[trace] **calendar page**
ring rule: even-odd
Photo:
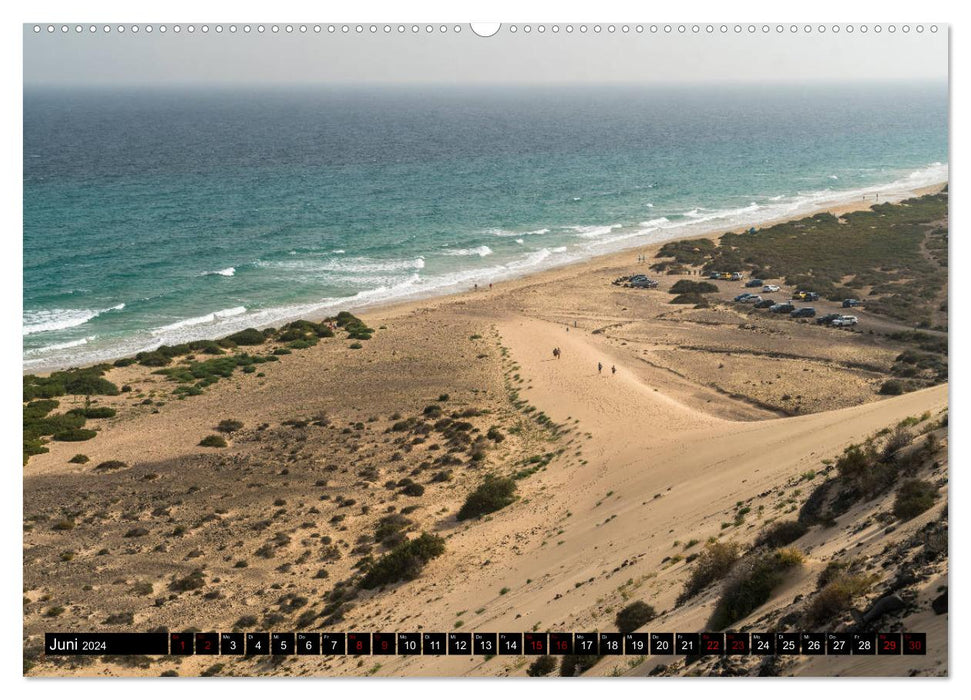
[[[23,669],[31,677],[888,677],[948,675],[949,26],[939,23],[395,22],[87,22],[23,24],[22,297]]]

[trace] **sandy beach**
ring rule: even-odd
[[[915,444],[932,439],[944,444],[918,473],[942,486],[933,508],[889,527],[894,491],[855,503],[833,526],[814,526],[795,542],[805,558],[755,611],[734,623],[732,629],[799,629],[791,617],[817,592],[819,575],[832,560],[866,559],[880,575],[852,605],[864,610],[882,596],[897,564],[937,525],[947,507],[946,383],[892,397],[877,393],[906,344],[892,336],[914,327],[859,308],[859,327],[844,331],[755,312],[729,303],[743,284],[721,280],[709,308],[670,304],[669,287],[687,276],[651,274],[659,243],[446,296],[354,311],[375,333],[356,349],[341,334],[215,383],[198,396],[173,397],[169,380],[138,364],[110,369],[105,377],[128,391],[95,399],[95,405],[117,410],[87,442],[52,442],[24,466],[25,550],[24,633],[30,650],[48,629],[138,630],[322,629],[376,631],[616,631],[615,614],[633,600],[647,601],[658,614],[643,630],[702,631],[717,605],[720,588],[713,584],[684,605],[677,602],[696,556],[708,542],[737,542],[746,549],[772,521],[792,519],[846,448],[911,418]],[[190,658],[124,662],[113,658],[58,665],[33,655],[35,675],[197,675],[222,662],[210,675],[525,676],[530,657],[290,657],[284,660]],[[924,561],[903,596],[908,607],[885,626],[927,632],[930,653],[924,657],[781,658],[777,675],[947,675],[947,618],[929,607],[947,581],[947,556]],[[427,563],[417,578],[369,591],[341,585],[390,550],[373,535],[379,518],[404,515],[407,538],[426,531],[443,537],[445,552]],[[589,668],[587,675],[665,675],[754,672],[761,660],[685,662],[682,657],[607,657]],[[481,518],[458,521],[454,515],[487,474],[515,475],[516,501]],[[240,422],[224,448],[199,447],[200,441],[226,419]],[[657,290],[627,289],[611,281],[639,271],[659,278]],[[838,216],[871,207],[869,199],[824,210]],[[880,203],[940,191],[939,185],[912,193],[881,193]],[[85,405],[81,397],[61,397],[61,411]],[[851,625],[848,609],[832,625]],[[823,300],[819,313],[842,309]]]

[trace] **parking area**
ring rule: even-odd
[[[746,309],[751,313],[762,314],[796,322],[816,324],[840,330],[859,330],[872,329],[874,319],[878,326],[887,326],[881,330],[901,330],[900,324],[887,323],[884,319],[876,319],[865,311],[865,302],[860,301],[859,305],[844,307],[842,301],[830,301],[817,296],[811,289],[799,289],[785,284],[780,280],[761,280],[759,285],[751,284],[754,280],[744,279],[739,280],[709,279],[720,287],[722,301],[740,309]]]

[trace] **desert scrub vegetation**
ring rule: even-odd
[[[754,542],[754,547],[778,548],[788,545],[802,537],[808,530],[808,525],[797,520],[775,521],[765,527]]]
[[[370,328],[360,319],[348,312],[342,311],[333,319],[337,326],[344,329],[348,334],[348,338],[354,340],[367,340],[371,339],[374,330]]]
[[[229,419],[224,419],[215,427],[219,432],[228,433],[232,433],[242,429],[243,423],[237,420]]]
[[[128,464],[122,461],[116,460],[108,460],[98,464],[98,465],[94,467],[94,471],[103,472],[115,471],[128,468]]]
[[[100,395],[115,396],[120,393],[118,387],[103,376],[110,366],[102,364],[82,369],[73,369],[55,372],[46,377],[40,377],[32,374],[24,375],[23,380],[23,401],[28,402],[38,399],[48,399],[66,395],[83,396],[95,396]]]
[[[642,601],[636,601],[627,605],[616,614],[615,623],[618,629],[622,633],[629,633],[634,631],[651,621],[656,617],[656,611],[652,606]]]
[[[848,511],[854,504],[863,500],[870,500],[892,489],[901,477],[914,478],[925,463],[930,462],[945,449],[935,432],[936,428],[931,424],[927,429],[927,435],[921,440],[910,428],[921,421],[921,417],[910,421],[905,421],[894,428],[881,431],[871,436],[862,444],[848,446],[834,465],[836,475],[820,484],[808,497],[799,511],[798,521],[805,525],[821,524],[831,526],[837,517]],[[915,505],[926,504],[927,490],[909,485],[904,493],[904,501],[912,500]]]
[[[786,548],[767,552],[758,552],[741,559],[732,569],[726,581],[720,597],[709,623],[712,629],[721,630],[746,617],[770,599],[772,592],[782,581],[787,572],[803,563],[804,555],[796,548]]]
[[[186,364],[181,364],[174,367],[160,369],[153,372],[181,385],[172,392],[177,396],[194,395],[200,395],[204,389],[222,379],[231,377],[237,368],[244,369],[268,362],[280,361],[277,355],[252,355],[245,353],[219,356],[218,357],[200,361],[193,360]]]
[[[97,432],[93,430],[82,428],[73,428],[54,433],[51,438],[52,440],[64,442],[75,442],[86,441],[96,437]]]
[[[938,497],[938,489],[927,480],[910,479],[903,482],[898,489],[893,506],[894,515],[901,520],[909,520],[923,513],[933,506]]]
[[[868,310],[914,325],[941,318],[939,325],[946,325],[946,309],[940,308],[939,297],[947,282],[948,196],[946,192],[907,200],[899,204],[877,204],[869,210],[844,214],[840,217],[824,213],[746,233],[721,235],[717,245],[705,240],[674,242],[663,245],[656,256],[661,260],[651,268],[661,271],[676,265],[700,266],[704,271],[747,270],[755,277],[766,279],[783,278],[788,285],[810,289],[831,300],[860,296],[860,289],[871,288],[866,302]]]
[[[804,618],[808,629],[832,628],[840,617],[849,612],[855,599],[864,595],[869,591],[875,580],[875,576],[851,573],[841,570],[826,577],[826,582],[813,596],[805,607]]]
[[[416,579],[429,561],[442,555],[446,549],[444,539],[434,534],[422,533],[419,537],[399,544],[386,554],[369,565],[360,581],[360,588],[371,589],[381,586]]]
[[[686,240],[674,241],[664,244],[659,250],[656,256],[660,261],[651,265],[651,269],[662,273],[675,265],[680,266],[686,265],[697,266],[703,265],[716,253],[717,245],[712,239],[699,239],[697,240]],[[662,260],[667,258],[672,258],[675,260]]]
[[[206,447],[222,448],[227,446],[226,440],[220,435],[213,434],[205,437],[200,441],[199,446]]]
[[[557,667],[557,662],[554,656],[544,655],[536,658],[529,666],[526,672],[529,677],[540,677],[550,675]]]
[[[256,373],[257,366],[264,363],[279,361],[280,357],[316,345],[320,339],[335,336],[330,324],[345,330],[348,338],[357,341],[370,339],[374,331],[352,314],[341,312],[336,316],[319,323],[303,320],[293,321],[278,329],[261,330],[249,328],[216,341],[201,341],[174,346],[164,346],[152,352],[136,355],[132,362],[159,368],[154,372],[180,385],[172,393],[181,398],[201,394],[208,387],[224,378],[230,378],[237,369],[245,373]],[[264,354],[254,354],[236,350],[243,347],[255,348],[268,344],[279,343],[283,344]],[[207,359],[196,359],[193,353],[215,355]],[[176,364],[172,364],[176,358],[183,358]]]
[[[711,282],[703,281],[697,281],[682,279],[677,282],[670,288],[669,293],[674,294],[695,294],[699,295],[713,293],[718,293],[719,287]]]
[[[487,474],[482,483],[472,492],[468,496],[456,516],[457,520],[462,521],[497,511],[513,503],[515,499],[516,484],[514,479]]]
[[[677,604],[681,605],[714,583],[724,579],[741,556],[741,546],[737,543],[716,541],[708,543],[695,559],[694,566],[682,592],[677,599]]]
[[[22,417],[23,461],[25,465],[31,456],[48,452],[49,448],[45,446],[50,438],[56,441],[83,441],[95,437],[97,433],[85,427],[87,419],[112,417],[115,413],[113,408],[103,407],[93,408],[89,406],[75,408],[63,413],[51,413],[61,405],[54,397],[69,395],[90,397],[96,395],[119,395],[117,386],[103,378],[108,365],[101,365],[91,368],[51,373],[50,377],[38,377],[34,375],[25,375],[23,379],[23,399],[24,403]]]

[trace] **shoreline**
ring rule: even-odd
[[[700,231],[685,231],[683,235],[673,235],[662,239],[604,252],[585,259],[566,261],[560,264],[500,279],[487,286],[461,290],[444,288],[438,293],[430,291],[427,296],[417,292],[415,296],[389,301],[371,301],[355,305],[351,302],[336,305],[334,310],[345,310],[354,313],[367,313],[378,319],[394,318],[423,309],[437,308],[441,305],[451,303],[463,303],[482,294],[502,294],[527,286],[544,283],[597,270],[606,270],[629,264],[629,255],[641,255],[651,258],[661,246],[671,241],[720,237],[725,234],[743,232],[753,227],[764,228],[825,213],[837,215],[870,209],[874,204],[892,203],[939,192],[949,184],[946,180],[929,185],[875,195],[872,188],[867,188],[858,200],[832,202],[819,207],[793,212],[789,215],[733,227],[712,226]],[[39,360],[29,368],[22,357],[22,374],[44,375],[71,368],[88,367],[132,356],[138,351],[123,351],[88,362],[76,363]],[[331,315],[320,311],[283,317],[267,324],[256,324],[257,328],[267,328],[300,319],[319,321]],[[235,331],[213,335],[200,336],[197,340],[215,340]],[[650,261],[639,265],[651,265]]]

